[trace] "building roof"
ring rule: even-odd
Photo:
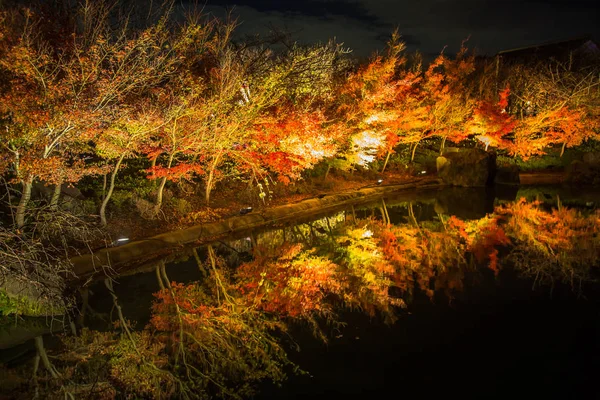
[[[528,61],[534,59],[540,60],[545,59],[555,59],[565,61],[572,57],[579,61],[586,60],[596,60],[600,59],[600,46],[588,36],[587,36],[567,40],[545,43],[531,46],[501,51],[496,55],[507,61]]]

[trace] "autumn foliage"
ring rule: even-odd
[[[130,189],[137,175],[138,204],[151,204],[143,218],[162,218],[165,207],[181,208],[182,220],[191,225],[222,218],[230,210],[210,208],[215,195],[244,186],[258,193],[264,207],[276,184],[290,185],[320,171],[379,168],[383,173],[393,155],[409,164],[426,142],[443,153],[447,142],[459,147],[475,146],[522,160],[583,145],[598,138],[600,93],[598,68],[578,69],[554,60],[525,65],[511,65],[479,57],[463,43],[454,55],[442,53],[426,65],[418,54],[409,54],[398,32],[393,32],[386,49],[362,63],[354,63],[349,50],[334,42],[308,46],[291,43],[285,35],[238,39],[234,34],[237,23],[191,12],[183,19],[172,7],[165,6],[140,18],[118,8],[116,2],[79,2],[68,16],[56,13],[53,4],[24,7],[10,5],[0,12],[0,176],[4,189],[0,235],[0,279],[30,280],[48,300],[62,295],[70,268],[64,260],[90,245],[88,240],[104,243],[94,225],[106,226],[115,219],[115,194]],[[493,213],[475,221],[440,214],[437,221],[420,222],[409,212],[409,222],[395,225],[375,219],[352,219],[352,224],[325,225],[300,240],[285,240],[276,248],[253,247],[253,259],[231,270],[210,246],[208,259],[200,262],[205,279],[185,284],[169,281],[163,267],[156,270],[161,290],[156,293],[148,326],[137,327],[121,318],[110,333],[84,331],[64,343],[68,349],[57,362],[63,376],[46,380],[47,387],[63,392],[65,398],[83,394],[73,381],[84,382],[100,397],[186,398],[239,397],[251,394],[254,383],[264,379],[282,382],[286,368],[293,368],[279,340],[290,323],[308,322],[320,338],[327,339],[327,327],[338,322],[338,309],[362,310],[393,322],[416,294],[434,299],[442,290],[452,300],[470,275],[482,273],[497,277],[505,267],[538,279],[577,284],[591,277],[600,252],[600,214],[522,201],[498,206]],[[92,199],[83,206],[81,221],[59,202],[65,185],[85,186]],[[170,189],[187,187],[186,196],[196,196],[201,189],[204,209],[193,212],[183,198],[174,200]],[[35,187],[49,186],[51,199],[35,194]]]
[[[142,169],[150,180],[157,180],[150,196],[155,205],[154,216],[159,216],[166,187],[188,181],[203,187],[206,204],[219,183],[243,181],[256,186],[265,181],[288,183],[302,179],[305,172],[320,163],[345,169],[367,168],[382,159],[384,171],[392,153],[408,150],[412,161],[423,140],[439,140],[442,153],[447,140],[461,146],[473,143],[524,159],[546,153],[550,147],[572,148],[597,137],[595,75],[581,73],[552,64],[528,67],[478,68],[475,55],[463,44],[455,56],[441,54],[426,66],[418,55],[409,54],[398,32],[393,33],[386,50],[354,68],[346,50],[333,42],[305,47],[286,43],[285,50],[277,51],[260,41],[242,46],[232,40],[235,24],[191,13],[184,24],[176,24],[168,10],[138,27],[110,23],[114,10],[100,1],[64,24],[46,18],[47,9],[7,10],[1,19],[0,58],[0,121],[4,134],[0,162],[1,174],[22,188],[14,223],[22,229],[34,182],[58,186],[62,183],[76,183],[86,176],[103,175],[103,194],[99,208],[101,224],[108,224],[107,213],[120,171],[129,159],[147,159]]]

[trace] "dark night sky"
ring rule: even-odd
[[[233,13],[243,23],[237,30],[241,33],[254,33],[265,32],[269,23],[293,32],[295,38],[302,43],[324,42],[333,37],[354,51],[355,56],[368,56],[374,51],[382,49],[391,31],[398,26],[410,51],[419,49],[428,59],[437,54],[447,45],[447,53],[455,53],[462,40],[470,36],[469,48],[477,48],[479,54],[494,55],[497,51],[587,35],[591,35],[597,41],[600,37],[600,27],[597,17],[600,0],[206,0],[205,11],[222,16],[225,9],[233,9]]]

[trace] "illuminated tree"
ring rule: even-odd
[[[342,104],[340,109],[348,123],[352,146],[349,156],[354,156],[358,165],[366,165],[380,153],[387,154],[386,163],[396,144],[417,142],[416,136],[421,134],[425,124],[424,119],[427,109],[418,106],[419,93],[415,86],[420,82],[419,70],[413,71],[406,68],[405,46],[396,30],[392,36],[385,56],[375,56],[371,62],[349,77],[341,91]]]
[[[164,189],[167,181],[179,181],[183,179],[191,179],[194,174],[199,175],[203,173],[202,164],[203,156],[199,151],[202,147],[204,137],[198,127],[211,118],[210,109],[205,103],[207,101],[203,97],[205,88],[201,77],[194,77],[187,71],[181,71],[180,76],[172,81],[169,86],[160,90],[155,101],[163,122],[162,126],[152,135],[142,150],[152,162],[152,166],[148,171],[148,179],[160,179],[156,194],[155,213],[159,211],[162,204]],[[203,45],[203,48],[197,48],[199,55],[207,50]],[[160,163],[159,158],[165,160]]]
[[[84,165],[76,160],[76,153],[71,152],[74,147],[83,147],[81,133],[93,125],[93,114],[81,109],[82,100],[74,87],[75,83],[65,72],[66,55],[51,47],[37,31],[42,21],[28,10],[24,10],[25,17],[21,21],[14,15],[10,25],[5,21],[3,28],[6,33],[0,42],[0,68],[7,80],[8,88],[0,92],[0,114],[3,118],[6,130],[3,142],[6,166],[10,165],[15,178],[22,183],[22,193],[16,212],[15,219],[16,227],[21,228],[25,223],[25,211],[31,196],[31,189],[35,179],[41,179],[58,187],[58,194],[63,181],[76,182],[84,175],[93,171],[87,171]],[[53,204],[58,200],[55,193]]]
[[[561,148],[560,157],[564,154],[565,148],[578,146],[587,140],[598,137],[594,129],[598,127],[598,120],[589,117],[583,109],[575,110],[565,106],[557,110],[549,112],[546,115],[540,114],[538,118],[547,118],[547,125],[549,125],[544,135],[552,143],[560,144]]]
[[[102,130],[100,134],[96,139],[96,152],[103,158],[114,162],[111,174],[107,193],[103,199],[99,211],[102,226],[107,225],[106,209],[113,193],[115,186],[116,177],[124,160],[129,157],[135,156],[140,150],[150,134],[164,123],[157,114],[156,110],[152,109],[151,105],[145,104],[139,104],[134,108],[119,107],[119,115],[110,128]]]
[[[151,133],[157,130],[174,115],[160,115],[156,102],[162,99],[156,92],[170,79],[175,79],[180,68],[185,73],[189,65],[198,61],[198,54],[209,39],[212,28],[211,24],[203,26],[196,16],[191,15],[186,24],[175,30],[168,26],[169,18],[168,12],[157,22],[149,27],[138,32],[129,30],[127,26],[120,28],[111,35],[103,34],[107,29],[106,21],[102,20],[93,26],[89,37],[82,37],[82,43],[76,50],[76,64],[87,85],[94,89],[90,102],[91,107],[101,115],[102,126],[109,129],[98,129],[93,139],[97,144],[97,150],[101,156],[115,161],[109,189],[100,208],[101,224],[106,225],[105,210],[113,190],[115,178],[124,159],[138,154],[144,147],[145,141]]]
[[[499,100],[496,104],[486,101],[480,101],[474,111],[472,118],[468,126],[468,132],[475,135],[475,138],[484,144],[486,152],[489,146],[501,148],[505,148],[509,147],[509,143],[505,137],[512,133],[517,123],[514,117],[507,112],[508,100],[510,93],[509,87],[507,87],[499,93]]]
[[[447,139],[457,143],[467,138],[466,124],[473,111],[474,102],[469,93],[468,87],[475,67],[475,58],[473,54],[469,54],[464,42],[460,50],[452,60],[441,53],[428,68],[424,75],[422,87],[424,92],[422,101],[428,106],[427,126],[430,130],[429,136],[436,136],[442,138],[440,153],[442,153]]]
[[[326,148],[332,144],[327,129],[312,138],[313,144],[304,143],[304,150],[298,145],[299,141],[295,137],[307,138],[325,121],[317,106],[328,97],[333,64],[332,60],[340,54],[340,48],[328,46],[323,50],[303,52],[293,50],[291,55],[279,57],[262,49],[244,49],[238,51],[226,41],[212,56],[214,63],[205,80],[207,94],[203,106],[204,119],[196,119],[196,133],[201,139],[196,152],[202,155],[206,203],[210,202],[210,195],[217,181],[229,177],[251,174],[252,179],[270,170],[289,180],[290,172],[296,177],[301,165],[309,166],[322,150],[324,157],[332,151]],[[307,122],[302,131],[298,131],[283,140],[281,135],[294,124],[293,120]],[[284,119],[280,110],[289,110],[288,104],[306,100],[305,109],[294,110]],[[309,79],[314,74],[328,77],[322,82]],[[311,72],[310,68],[318,68]]]
[[[548,146],[556,144],[561,146],[561,157],[565,148],[579,145],[589,139],[597,137],[597,119],[598,91],[593,89],[599,84],[598,75],[587,69],[579,70],[567,64],[551,60],[531,65],[519,65],[508,67],[504,73],[506,81],[510,82],[512,91],[510,112],[518,118],[518,123],[515,129],[514,144],[508,150],[512,154],[527,158],[533,155],[544,155]]]
[[[300,173],[321,161],[336,155],[339,147],[345,138],[343,131],[339,129],[339,124],[329,123],[320,109],[297,109],[289,107],[279,107],[274,111],[262,117],[258,118],[253,128],[252,138],[249,144],[250,150],[247,164],[251,169],[256,179],[266,173],[273,173],[284,183],[301,178]]]
[[[128,102],[145,102],[139,98],[175,74],[176,67],[184,63],[182,56],[184,49],[196,40],[200,40],[206,35],[198,25],[188,24],[182,28],[172,30],[167,26],[168,14],[146,29],[134,32],[126,25],[114,28],[110,25],[111,9],[104,3],[86,3],[81,6],[81,21],[59,31],[63,37],[48,36],[55,31],[48,28],[49,35],[42,29],[48,19],[36,16],[26,9],[23,21],[15,17],[4,21],[8,34],[4,35],[0,44],[1,64],[9,89],[0,93],[3,99],[0,111],[8,131],[4,149],[15,176],[23,185],[23,192],[16,213],[16,226],[23,226],[26,207],[30,197],[33,181],[42,175],[58,188],[63,181],[76,181],[85,173],[98,172],[94,170],[87,171],[81,163],[76,162],[88,143],[97,139],[103,148],[110,139],[102,137],[102,129],[120,124],[127,118],[118,114],[121,109],[129,110]]]

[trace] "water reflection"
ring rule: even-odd
[[[49,360],[37,368],[35,385],[16,385],[24,393],[36,392],[44,398],[51,393],[97,397],[208,398],[212,396],[243,398],[249,396],[257,383],[266,379],[280,384],[289,373],[302,373],[301,366],[290,362],[285,350],[294,341],[289,335],[290,326],[299,323],[309,327],[312,334],[323,341],[332,340],[332,332],[343,332],[344,310],[361,310],[392,324],[409,310],[416,294],[450,301],[481,275],[492,277],[509,270],[543,282],[563,281],[577,289],[581,282],[592,279],[600,251],[600,214],[594,210],[563,207],[558,198],[555,209],[538,201],[493,202],[495,197],[484,192],[484,201],[470,201],[482,194],[449,191],[434,199],[412,202],[381,199],[367,207],[351,207],[313,221],[250,234],[239,239],[217,243],[183,253],[179,264],[157,263],[151,273],[122,279],[123,291],[107,280],[104,287],[95,287],[88,309],[95,310],[95,316],[88,313],[77,335],[65,335]],[[22,372],[31,371],[30,366],[23,365]]]

